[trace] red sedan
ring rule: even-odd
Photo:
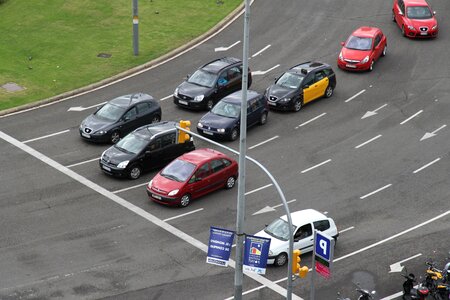
[[[192,199],[200,197],[213,191],[222,188],[230,189],[234,187],[238,174],[238,165],[235,160],[218,151],[206,148],[192,151],[181,156],[174,160],[161,171],[151,180],[147,186],[147,194],[152,201],[167,205],[178,205],[182,207],[187,207]]]
[[[374,63],[378,60],[380,56],[385,56],[387,49],[387,41],[386,37],[380,29],[375,27],[360,27],[351,34],[345,43],[344,42],[340,43],[343,47],[339,55],[337,63],[339,68],[347,70],[353,70],[358,71],[365,70],[372,71]]]
[[[435,16],[435,12],[431,10],[431,8],[425,0],[394,0],[392,12],[392,21],[396,22],[402,32],[403,36],[415,38],[425,38],[436,37],[438,33],[438,24]]]

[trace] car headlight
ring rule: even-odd
[[[198,122],[197,127],[202,128],[203,128],[203,124],[200,122]]]
[[[107,150],[103,151],[103,153],[101,155],[100,160],[102,160],[104,155]]]
[[[339,58],[342,62],[344,59],[341,51],[339,54]]]
[[[174,96],[178,96],[178,94],[179,88],[177,87],[174,92],[173,94]]]
[[[273,253],[270,249],[268,253],[269,256],[273,256]]]
[[[108,132],[104,130],[100,130],[93,133],[95,135],[103,135],[107,133]]]
[[[195,102],[199,102],[203,100],[204,99],[204,95],[197,95],[199,96],[195,96],[194,99]]]
[[[283,98],[278,101],[282,103],[286,103],[292,100],[291,99],[291,98]]]
[[[409,28],[407,29],[414,30],[416,29],[411,25],[406,26]]]
[[[367,56],[360,62],[363,63],[367,63],[369,60],[369,56]]]
[[[154,180],[150,180],[150,182],[148,184],[148,188],[151,189],[152,185],[152,181]]]
[[[118,168],[122,169],[126,168],[129,162],[129,160],[125,161],[122,162],[117,165]]]
[[[177,190],[173,190],[167,194],[169,195],[167,196],[172,196],[176,195],[179,191],[179,189],[175,189]]]
[[[224,128],[220,128],[216,130],[218,131],[217,132],[221,133],[225,133],[225,129]]]
[[[432,29],[433,30],[437,30],[438,26],[437,24],[433,26]]]

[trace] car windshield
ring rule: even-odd
[[[432,18],[432,14],[430,10],[427,6],[409,6],[411,7],[407,7],[406,12],[408,18],[411,19],[428,19]]]
[[[297,74],[293,74],[288,72],[286,73],[285,73],[274,83],[277,85],[287,88],[294,89],[298,89],[304,78],[304,77]]]
[[[289,238],[288,222],[280,218],[275,220],[264,229],[265,232],[274,237],[281,240],[287,241]],[[295,232],[295,226],[293,226],[293,230],[291,231]]]
[[[122,151],[131,153],[136,154],[140,152],[147,146],[148,142],[148,141],[143,139],[138,135],[136,135],[132,133],[131,132],[113,146],[115,147]]]
[[[220,101],[212,108],[211,112],[217,115],[226,117],[231,118],[236,118],[239,116],[240,112],[240,105],[236,104],[229,103],[225,101]]]
[[[186,161],[178,159],[177,159],[171,163],[161,171],[160,175],[169,179],[174,180],[180,182],[184,182],[191,176],[194,171],[196,167],[196,165]]]
[[[349,49],[358,50],[370,50],[372,47],[372,38],[364,37],[350,36],[350,37],[347,41],[345,47]]]
[[[110,121],[117,121],[122,116],[125,111],[125,109],[121,107],[107,103],[102,107],[95,113],[93,114],[100,118]]]
[[[215,83],[217,76],[218,75],[201,70],[197,70],[194,74],[189,77],[187,81],[194,84],[207,87],[213,87]]]

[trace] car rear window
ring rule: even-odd
[[[313,223],[315,229],[320,231],[324,231],[330,228],[330,224],[328,220],[321,220]]]

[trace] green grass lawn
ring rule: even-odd
[[[241,0],[225,0],[216,2],[216,0],[139,0],[139,56],[134,56],[132,37],[132,0],[41,0],[37,1],[21,0],[6,0],[0,7],[0,86],[6,83],[14,82],[27,89],[12,93],[0,88],[0,110],[14,107],[47,98],[103,79],[154,59],[180,46],[205,32],[219,22],[242,2]],[[100,58],[96,56],[100,53],[112,54],[110,58]]]

